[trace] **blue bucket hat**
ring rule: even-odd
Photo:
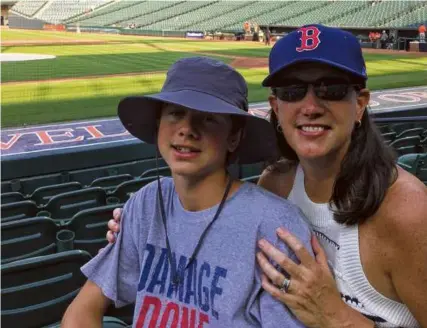
[[[340,29],[317,24],[306,25],[290,33],[278,41],[271,50],[269,58],[269,74],[261,85],[268,87],[274,87],[278,76],[287,68],[298,63],[307,62],[317,62],[338,68],[364,81],[368,80],[367,79],[366,67],[360,44],[357,38],[349,32]]]
[[[166,80],[160,93],[151,95],[127,97],[121,100],[118,106],[118,115],[125,128],[134,136],[145,142],[153,144],[157,144],[157,124],[158,112],[164,103],[174,104],[198,111],[217,114],[236,115],[245,118],[245,132],[236,151],[239,163],[244,164],[254,163],[271,159],[277,156],[277,145],[274,131],[268,121],[248,113],[247,86],[243,77],[230,66],[220,61],[205,57],[191,57],[178,60],[168,70]]]

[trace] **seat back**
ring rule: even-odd
[[[6,204],[16,202],[24,201],[24,196],[19,192],[8,192],[6,193],[2,193],[1,196],[1,204]]]
[[[73,215],[74,215],[80,211],[89,208],[93,208],[106,205],[106,193],[102,188],[98,187],[94,187],[65,193],[57,195],[51,198],[48,203],[45,207],[45,210],[49,212],[51,218],[62,220],[67,219],[71,219]]]
[[[398,139],[397,139],[390,143],[389,145],[394,148],[398,155],[399,156],[406,154],[415,153],[417,153],[420,149],[421,148],[420,144],[421,138],[418,136],[408,136],[410,137],[406,137]]]
[[[427,153],[423,153],[425,154],[419,154],[418,161],[418,163],[416,175],[427,187]]]
[[[39,205],[48,203],[48,202],[53,196],[72,191],[79,190],[83,187],[79,182],[73,181],[75,182],[70,182],[59,184],[43,186],[36,189],[31,196],[31,199]]]
[[[2,264],[31,257],[56,253],[56,233],[58,228],[54,221],[49,218],[38,217],[3,223],[1,229],[1,247],[2,251],[1,262]]]
[[[257,184],[259,179],[261,175],[256,175],[252,176],[246,177],[242,179],[241,180],[241,181],[250,182],[256,184]]]
[[[35,217],[39,210],[37,206],[33,201],[26,200],[24,201],[17,202],[1,205],[1,220],[2,224],[5,222],[22,219],[26,218]]]
[[[161,176],[170,176],[171,174],[171,172],[169,166],[162,166],[157,169],[155,168],[149,169],[143,172],[140,177],[142,178],[145,177],[157,176],[158,173]]]
[[[112,218],[113,210],[117,207],[122,206],[118,204],[114,204],[81,211],[78,213],[67,223],[66,228],[74,232],[75,233],[74,248],[84,250],[88,252],[93,256],[96,256],[100,248],[107,246],[106,233],[108,229],[107,223]]]
[[[418,177],[422,182],[427,185],[427,152],[422,154],[407,154],[399,157],[397,162],[402,168]]]
[[[103,177],[95,179],[90,185],[90,187],[100,187],[107,190],[112,189],[113,189],[123,182],[132,180],[134,178],[129,174],[119,174],[121,175],[116,175],[107,177]]]
[[[117,197],[120,201],[124,203],[125,202],[129,199],[131,195],[146,185],[156,180],[158,176],[148,176],[130,181],[124,182],[118,186],[117,187],[112,193],[112,196]]]
[[[37,328],[53,324],[60,321],[66,309],[77,294],[86,279],[80,271],[80,267],[92,258],[87,252],[76,250],[37,257],[13,262],[2,266],[1,271],[2,287],[1,294],[2,298],[1,319],[3,327],[14,327]]]
[[[414,128],[408,129],[403,131],[396,136],[396,139],[404,137],[415,136],[420,136],[420,138],[423,132],[424,132],[424,128],[420,127],[416,127]]]

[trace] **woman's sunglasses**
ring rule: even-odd
[[[288,102],[296,102],[302,100],[307,93],[309,85],[312,85],[313,91],[318,98],[329,101],[339,101],[344,99],[347,95],[351,86],[358,91],[362,89],[364,85],[358,84],[354,84],[345,79],[329,79],[322,79],[312,82],[307,82],[296,79],[289,80],[285,80],[280,83],[281,86],[272,88],[273,92],[280,100]]]

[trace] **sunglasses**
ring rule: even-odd
[[[339,101],[344,99],[347,95],[351,87],[358,91],[364,88],[362,84],[352,84],[349,80],[337,78],[332,79],[328,78],[324,78],[313,82],[302,81],[297,79],[288,80],[284,80],[279,84],[282,86],[272,88],[273,92],[280,100],[288,102],[296,102],[301,100],[307,95],[309,84],[313,87],[314,94],[320,99],[330,101]]]

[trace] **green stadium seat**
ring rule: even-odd
[[[398,155],[399,156],[406,154],[415,153],[421,152],[420,151],[420,147],[421,149],[420,142],[421,140],[419,136],[409,136],[411,137],[406,137],[394,140],[394,141],[389,144],[390,146],[394,148]]]
[[[389,128],[391,127],[387,124],[383,125],[378,125],[377,127],[381,134],[387,133],[390,132],[394,132]]]
[[[241,179],[242,181],[249,182],[256,184],[257,184],[259,179],[261,175],[255,175],[253,176],[249,176]]]
[[[240,178],[243,179],[247,178],[248,177],[259,176],[263,171],[265,167],[265,163],[261,162],[262,163],[249,164],[245,165],[241,165],[240,170]]]
[[[415,136],[420,136],[423,134],[424,130],[424,128],[420,127],[415,127],[417,128],[413,128],[405,130],[400,133],[396,136],[396,140],[397,139],[404,137]]]
[[[1,222],[2,224],[6,222],[16,220],[33,217],[37,216],[39,209],[33,201],[26,200],[24,201],[17,202],[1,205]]]
[[[1,294],[2,300],[1,315],[2,327],[38,328],[54,324],[59,322],[68,306],[77,294],[86,279],[80,271],[80,267],[90,260],[90,254],[84,251],[75,250],[21,260],[2,265],[1,271],[2,287]]]
[[[49,212],[50,216],[56,220],[64,220],[71,219],[73,215],[84,209],[97,207],[106,205],[106,193],[101,187],[93,187],[60,194],[51,198],[43,210]]]
[[[122,205],[118,204],[115,204],[84,210],[79,212],[63,227],[71,230],[75,233],[74,246],[75,249],[80,249],[88,252],[95,257],[99,250],[107,245],[106,234],[108,228],[107,223],[112,217],[113,210],[117,207]]]
[[[70,182],[59,184],[43,186],[36,189],[30,197],[34,201],[39,205],[43,205],[47,203],[53,196],[68,192],[82,189],[82,185],[78,182]]]
[[[402,123],[395,123],[390,125],[390,128],[395,132],[398,134],[400,134],[405,131],[408,130],[412,129],[416,127],[414,123],[410,122],[404,122]]]
[[[418,163],[418,159],[420,155],[416,153],[412,153],[410,154],[403,155],[398,158],[397,163],[400,167],[404,168],[407,171],[415,175],[416,175]]]
[[[426,153],[427,153],[427,134],[420,142],[420,147],[422,148],[421,152]]]
[[[382,134],[383,139],[386,144],[390,144],[392,142],[396,139],[396,133],[394,132],[390,132]]]
[[[58,227],[52,219],[40,217],[25,219],[3,223],[1,229],[1,247],[2,251],[1,262],[3,264],[31,257],[51,254],[56,253],[56,234]]]
[[[23,195],[21,193],[17,192],[9,192],[5,193],[2,193],[1,196],[1,202],[2,204],[6,204],[15,202],[19,202],[25,200]]]
[[[407,154],[399,157],[397,162],[399,166],[418,177],[422,182],[427,185],[427,153],[419,154],[414,153],[412,154]]]
[[[1,183],[1,191],[2,193],[11,192],[20,192],[21,190],[21,184],[19,180],[13,180],[9,181],[6,181]]]
[[[25,15],[30,16],[34,15],[40,8],[46,4],[47,0],[41,1],[37,0],[34,0],[30,1],[19,1],[13,6],[12,10]]]
[[[163,166],[156,169],[157,168],[149,169],[147,170],[142,173],[140,177],[157,176],[158,173],[161,176],[170,176],[171,174],[170,168],[167,166]]]
[[[113,189],[121,183],[126,181],[133,180],[133,176],[129,174],[119,174],[121,175],[117,175],[106,177],[98,178],[93,181],[90,185],[90,187],[100,187],[106,190]]]
[[[157,177],[158,176],[147,176],[149,177],[144,177],[140,178],[130,181],[124,182],[118,186],[117,187],[111,194],[111,196],[118,198],[123,203],[127,201],[132,195],[134,193],[146,185],[154,181],[156,181]]]

